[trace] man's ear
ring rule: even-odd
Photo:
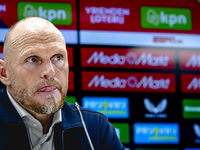
[[[4,60],[0,59],[0,79],[3,84],[7,86],[10,85],[9,74],[8,76],[7,66],[6,62]]]

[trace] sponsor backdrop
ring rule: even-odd
[[[199,19],[200,9],[200,0],[185,1],[181,0],[175,0],[162,1],[156,0],[152,1],[146,0],[139,1],[131,0],[103,0],[99,1],[89,0],[11,0],[0,0],[0,59],[3,59],[3,47],[4,37],[10,26],[18,20],[31,16],[37,16],[45,18],[54,24],[62,33],[66,41],[70,67],[69,78],[69,89],[66,101],[70,103],[78,102],[84,107],[104,114],[108,118],[115,128],[117,135],[126,148],[126,150],[200,150],[200,39],[200,23]],[[5,87],[1,83],[0,88]]]

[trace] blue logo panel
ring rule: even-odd
[[[109,118],[129,118],[129,99],[125,97],[83,97],[82,100],[82,105],[85,109],[86,108],[102,113]]]
[[[179,124],[175,123],[136,123],[133,125],[134,131],[134,142],[137,144],[178,144],[180,140],[179,139]]]
[[[3,53],[0,53],[0,59],[4,60],[3,59]]]
[[[200,150],[200,148],[186,148],[183,150]]]

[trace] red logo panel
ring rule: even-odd
[[[3,53],[3,46],[0,46],[0,53]]]
[[[169,92],[171,93],[176,91],[175,80],[175,75],[170,73],[166,74],[160,73],[130,73],[110,72],[89,72],[83,71],[82,74],[82,88],[83,90],[94,91],[119,91],[140,92]]]
[[[170,50],[164,50],[166,51],[160,50],[155,50],[135,49],[127,49],[97,48],[81,48],[81,65],[84,67],[104,67],[117,68],[139,68],[160,69],[173,69],[175,68],[174,57],[174,52]]]
[[[74,65],[74,59],[73,48],[71,47],[67,47],[68,56],[69,66],[69,67],[73,67]]]
[[[198,51],[181,51],[180,54],[180,65],[181,69],[186,70],[200,70],[200,52]]]
[[[188,31],[183,31],[185,30],[179,31],[174,30],[158,29],[146,29],[142,28],[141,23],[141,17],[140,19],[141,14],[140,10],[141,6],[167,7],[172,8],[185,8],[186,6],[181,0],[175,0],[177,1],[172,0],[163,2],[157,0],[155,1],[150,1],[146,0],[144,1],[122,0],[103,0],[99,1],[91,0],[82,0],[78,3],[80,4],[79,10],[80,14],[80,30],[89,30],[118,31],[133,31],[154,32],[177,33],[188,33]],[[194,24],[190,33],[195,33],[199,34],[200,32],[200,28],[199,30],[200,23],[198,19],[199,9],[199,8],[196,1],[190,1],[189,5],[187,5],[188,9],[192,10],[192,24]],[[166,37],[161,38],[159,37],[155,39],[154,38],[154,42],[161,42],[166,40],[170,42],[180,43],[184,42],[180,39],[176,39],[172,37],[170,39],[168,35],[169,40],[164,38]],[[165,19],[169,20],[169,17],[168,19],[167,15]],[[144,41],[145,43],[145,39],[143,39]]]
[[[70,91],[74,90],[74,72],[73,71],[69,71],[69,77],[68,90]]]
[[[182,74],[181,77],[181,84],[182,82],[181,88],[182,92],[187,93],[200,93],[200,75],[198,74]]]

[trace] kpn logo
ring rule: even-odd
[[[55,25],[71,25],[72,23],[72,11],[71,4],[67,3],[46,3],[28,2],[19,2],[18,5],[18,20],[20,20],[27,17],[35,16],[44,18],[48,20],[54,24]]]
[[[141,26],[144,28],[151,28],[168,29],[187,30],[191,30],[192,28],[191,13],[190,9],[176,8],[155,7],[147,7],[143,6],[145,7],[141,7]]]
[[[156,107],[153,103],[154,102],[151,102],[148,98],[144,98],[144,104],[145,108],[149,111],[149,113],[145,113],[145,118],[165,118],[163,119],[167,118],[167,114],[162,112],[167,108],[167,106],[168,100],[165,98],[160,101],[157,105]]]

